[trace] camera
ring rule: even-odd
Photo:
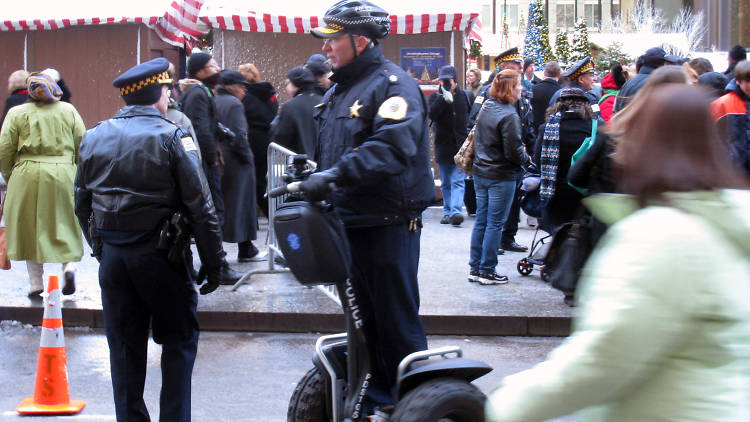
[[[443,79],[442,82],[442,86],[445,91],[451,91],[451,84],[450,79]]]

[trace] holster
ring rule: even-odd
[[[167,219],[163,221],[160,227],[157,243],[157,249],[162,250],[166,250],[169,262],[176,266],[183,266],[185,251],[189,247],[190,241],[190,234],[188,222],[181,212],[177,211],[173,215]]]

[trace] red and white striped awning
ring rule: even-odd
[[[222,29],[255,32],[294,33],[308,33],[310,29],[322,23],[321,17],[310,15],[289,15],[275,10],[268,13],[257,12],[230,5],[234,1],[220,0],[129,0],[125,2],[103,2],[96,0],[66,2],[42,1],[44,7],[20,7],[3,10],[4,17],[0,22],[0,31],[48,30],[80,25],[89,25],[127,23],[142,23],[153,29],[164,41],[173,45],[182,46],[204,34],[212,27]],[[462,31],[467,39],[481,41],[479,13],[399,13],[391,15],[391,34],[411,34],[454,31]],[[416,9],[421,7],[410,3],[407,7]],[[300,7],[293,7],[299,13]]]

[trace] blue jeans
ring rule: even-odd
[[[446,216],[451,216],[455,214],[461,214],[464,196],[465,174],[459,170],[455,164],[447,164],[438,163],[441,182],[441,189],[443,197],[443,214]]]
[[[497,263],[497,252],[499,247],[502,230],[512,204],[516,186],[516,180],[496,180],[474,175],[474,187],[476,192],[477,206],[476,218],[471,238],[470,249],[470,259],[469,264],[472,271],[477,269],[482,273],[494,273]]]

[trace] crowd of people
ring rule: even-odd
[[[396,366],[403,357],[428,346],[419,313],[418,269],[423,210],[435,199],[429,140],[431,131],[443,203],[441,223],[460,227],[473,214],[468,281],[486,285],[507,284],[509,275],[497,273],[498,254],[529,250],[515,241],[525,197],[536,195],[539,229],[554,235],[563,224],[586,217],[593,251],[585,266],[574,268],[581,285],[565,291],[565,303],[581,307],[572,335],[541,365],[504,379],[486,403],[488,421],[543,420],[593,406],[602,420],[647,420],[663,411],[664,403],[699,403],[669,408],[672,420],[743,420],[748,411],[748,362],[750,235],[750,63],[742,46],[731,49],[727,72],[716,72],[707,59],[674,57],[659,47],[647,49],[634,64],[618,63],[600,78],[589,56],[563,70],[558,62],[545,62],[540,79],[533,64],[512,47],[495,58],[496,68],[483,84],[481,71],[468,69],[463,90],[455,66],[440,67],[435,94],[425,97],[414,79],[382,55],[379,41],[389,33],[388,13],[373,4],[346,0],[335,4],[312,34],[323,40],[323,52],[288,70],[285,90],[291,99],[279,107],[275,89],[251,62],[223,70],[208,52],[193,52],[186,63],[187,77],[176,81],[175,66],[161,57],[133,67],[112,82],[126,104],[112,117],[87,131],[58,70],[12,72],[0,136],[0,171],[8,186],[4,210],[9,258],[27,262],[30,298],[43,292],[43,263],[62,263],[65,295],[75,293],[75,263],[82,257],[82,234],[100,263],[99,275],[118,420],[149,420],[142,397],[149,324],[156,341],[162,344],[162,419],[190,419],[190,378],[198,344],[196,280],[203,295],[241,278],[229,265],[222,242],[238,244],[238,263],[264,259],[256,244],[259,215],[266,213],[266,152],[271,142],[315,159],[320,167],[302,185],[311,197],[329,199],[342,219],[352,255],[351,283],[367,326],[365,334],[374,363],[364,411],[386,413],[395,403]],[[453,159],[471,132],[475,148],[470,174],[463,173]],[[192,236],[202,265],[196,272],[190,250]]]

